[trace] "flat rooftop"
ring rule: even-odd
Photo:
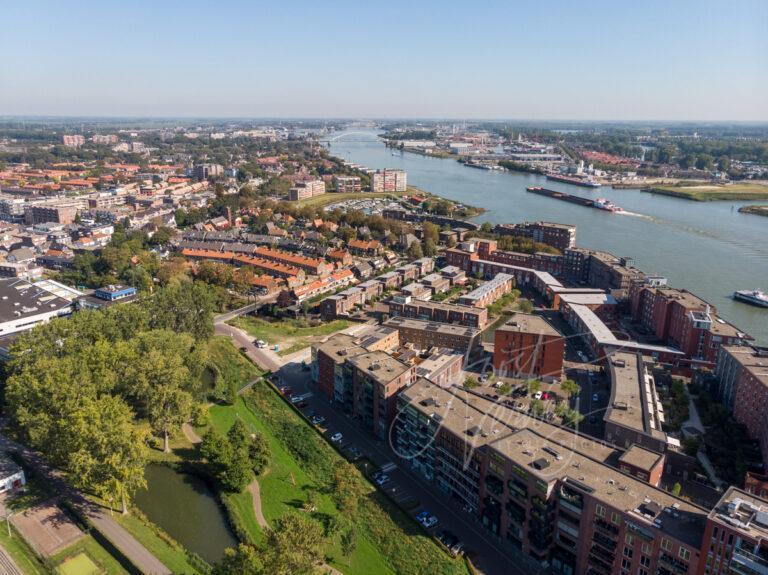
[[[492,279],[465,295],[461,296],[461,299],[476,300],[481,299],[507,281],[514,280],[514,276],[503,273],[499,273]]]
[[[558,337],[562,335],[542,316],[518,312],[512,314],[509,320],[496,330],[498,331],[543,335]]]
[[[395,317],[388,320],[381,325],[393,328],[400,329],[398,328],[438,332],[444,334],[465,337],[474,337],[480,334],[480,330],[473,328],[457,325],[434,322],[401,317]]]
[[[723,524],[732,529],[734,528],[755,539],[768,539],[768,502],[732,485],[709,514],[710,519],[718,523]]]
[[[411,369],[410,366],[396,359],[386,352],[380,351],[373,351],[356,355],[349,360],[351,364],[361,371],[365,373],[374,380],[382,384],[386,384]]]
[[[654,437],[661,440],[666,440],[666,435],[661,429],[661,423],[658,411],[656,393],[652,378],[648,374],[645,368],[642,354],[618,351],[608,355],[609,369],[611,381],[611,396],[609,405],[604,416],[604,420]]]
[[[761,353],[754,348],[747,346],[725,346],[724,350],[738,360],[742,367],[751,373],[753,377],[768,387],[768,348]]]
[[[0,282],[0,322],[10,322],[53,312],[62,312],[71,306],[72,290],[60,284],[46,282],[32,283],[26,280],[17,278],[2,278]]]
[[[634,444],[620,456],[619,461],[633,466],[639,469],[649,472],[658,464],[659,460],[663,457],[662,454],[654,452]]]
[[[441,388],[422,378],[400,393],[414,408],[475,448],[492,449],[535,476],[549,483],[556,479],[576,481],[595,497],[616,508],[635,514],[639,523],[668,532],[673,536],[695,547],[699,547],[707,511],[620,471],[616,466],[623,452],[601,441],[540,420],[455,386],[448,389]],[[660,510],[675,509],[674,513],[659,511],[655,517],[646,508],[649,502],[655,503]],[[533,466],[533,461],[546,461],[544,468],[539,469]]]

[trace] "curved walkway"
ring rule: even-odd
[[[184,423],[182,426],[182,431],[187,440],[194,445],[198,444],[202,442],[202,438],[196,433],[192,426],[188,423]]]
[[[259,481],[255,479],[246,487],[251,494],[254,512],[258,524],[261,528],[265,529],[269,527],[263,513],[261,502]]]

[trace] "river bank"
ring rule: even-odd
[[[740,183],[736,184],[714,185],[694,185],[656,186],[643,188],[640,190],[654,194],[665,195],[697,201],[756,200],[768,200],[768,184],[760,183]]]
[[[740,207],[738,211],[741,213],[744,213],[768,217],[768,205],[751,205]]]

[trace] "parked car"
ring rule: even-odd
[[[592,400],[594,402],[598,402],[599,400],[599,396],[596,392],[594,395],[593,393]]]
[[[323,416],[315,415],[317,416],[312,417],[310,421],[314,425],[319,425],[325,422],[325,418]]]
[[[290,397],[290,401],[292,404],[296,404],[302,401],[302,396],[294,395]]]
[[[331,434],[330,440],[335,443],[340,443],[343,438],[343,437],[342,433],[338,432],[337,432],[332,435]]]
[[[309,405],[307,401],[303,400],[299,402],[296,405],[297,408],[302,409],[306,408]]]
[[[291,395],[292,391],[292,389],[291,387],[283,386],[284,387],[280,387],[280,393],[285,396],[287,396]]]
[[[545,400],[549,399],[550,395],[548,392],[542,392],[541,397],[542,400]]]
[[[253,343],[259,348],[261,349],[266,348],[268,344],[264,341],[259,339],[255,339]]]
[[[386,484],[390,481],[390,477],[389,476],[385,474],[381,474],[375,479],[375,483],[379,486],[383,486]]]
[[[433,527],[438,524],[438,519],[434,516],[430,515],[427,517],[421,522],[424,528],[428,529]]]

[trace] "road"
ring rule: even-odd
[[[66,482],[62,474],[51,466],[37,453],[15,442],[4,436],[0,435],[0,449],[7,452],[16,452],[32,467],[39,473],[53,486],[60,496],[66,499],[88,518],[95,528],[105,537],[143,573],[147,575],[171,575],[172,572],[108,514],[107,510],[90,501],[79,491]]]
[[[539,565],[531,563],[531,559],[516,552],[484,528],[476,517],[460,510],[456,504],[401,463],[387,442],[378,440],[348,417],[331,405],[329,401],[317,394],[307,371],[298,363],[286,363],[278,373],[281,384],[291,387],[293,395],[313,394],[306,400],[309,405],[305,411],[311,411],[326,418],[324,426],[326,437],[340,431],[344,435],[343,443],[356,446],[378,466],[391,462],[397,464],[397,469],[387,473],[392,479],[386,487],[393,499],[401,501],[412,495],[421,505],[408,513],[414,516],[421,510],[427,510],[438,517],[440,522],[433,532],[448,529],[457,535],[464,543],[478,572],[488,575],[528,575],[542,571]]]

